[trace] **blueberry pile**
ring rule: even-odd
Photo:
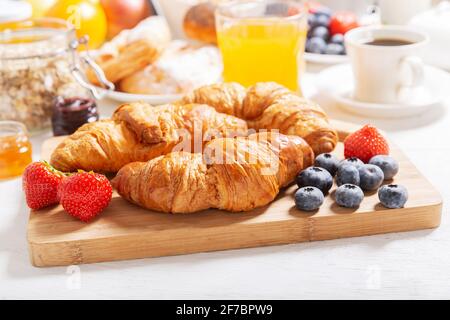
[[[405,204],[408,198],[408,193],[405,187],[397,184],[388,184],[381,186],[383,181],[392,179],[398,173],[399,167],[398,162],[390,156],[384,155],[380,155],[374,156],[367,165],[357,158],[350,158],[340,161],[333,154],[326,153],[318,156],[315,160],[314,166],[308,168],[300,172],[296,178],[296,182],[299,187],[295,194],[295,202],[298,209],[306,211],[312,211],[318,209],[323,203],[324,197],[329,191],[333,184],[333,175],[338,187],[335,193],[335,197],[336,203],[340,206],[350,208],[356,208],[360,205],[364,198],[364,191],[369,192],[378,190],[378,196],[381,204],[387,208],[402,208]]]
[[[305,50],[310,53],[321,54],[344,55],[346,54],[344,43],[344,35],[341,33],[331,34],[330,24],[332,17],[331,9],[323,7],[308,15],[308,27],[309,25]]]

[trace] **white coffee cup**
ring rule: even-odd
[[[427,35],[409,27],[395,26],[370,26],[353,29],[345,34],[345,44],[351,63],[355,82],[353,96],[357,100],[364,102],[379,103],[409,103],[414,96],[414,92],[420,91],[424,84],[424,65],[421,58],[422,52],[428,40]],[[369,44],[374,41],[387,39],[406,42],[408,44],[394,45],[383,45]]]

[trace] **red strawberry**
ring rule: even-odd
[[[103,175],[91,172],[85,172],[81,171],[65,178],[59,189],[60,202],[64,209],[71,215],[85,222],[88,221],[100,213],[103,209],[107,207],[112,197],[112,187],[108,179]]]
[[[359,26],[357,19],[357,17],[354,13],[347,11],[338,11],[334,13],[334,14],[331,18],[329,26],[330,31],[331,35],[340,34],[344,34],[350,30],[355,28]]]
[[[389,155],[389,147],[388,143],[384,137],[380,134],[376,127],[370,125],[366,125],[357,131],[351,134],[345,139],[344,144],[344,154],[345,158],[356,157],[366,163],[375,155]]]
[[[36,210],[58,203],[57,190],[59,185],[63,179],[64,175],[63,173],[55,169],[43,160],[42,162],[35,162],[28,165],[23,174],[22,181],[23,189],[25,193],[27,204],[31,209]]]

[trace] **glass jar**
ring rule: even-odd
[[[22,123],[14,121],[0,121],[0,180],[15,177],[21,175],[26,167],[32,160],[32,148],[28,137],[26,128]]]
[[[13,120],[23,122],[32,133],[50,127],[52,111],[56,97],[76,97],[89,98],[93,96],[99,99],[100,95],[93,85],[87,82],[84,72],[85,68],[92,67],[100,82],[108,89],[113,89],[114,85],[106,80],[102,71],[89,56],[88,52],[81,55],[76,51],[80,44],[87,44],[86,38],[76,39],[74,27],[62,19],[48,18],[42,18],[23,21],[5,26],[0,25],[0,120]]]

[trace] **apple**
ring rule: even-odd
[[[103,6],[108,22],[108,33],[107,37],[110,39],[116,35],[121,31],[125,29],[130,29],[137,25],[142,20],[152,14],[148,0],[101,0],[101,5]]]

